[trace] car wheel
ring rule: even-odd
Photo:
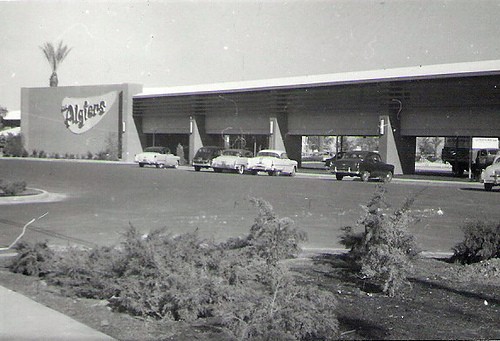
[[[366,171],[363,171],[361,174],[361,180],[365,182],[367,182],[369,180],[370,176],[370,172]]]
[[[161,169],[165,168],[165,164],[157,164],[157,166],[156,164],[157,168],[161,168]]]
[[[177,169],[179,166],[179,161],[176,161],[174,165],[173,164],[173,168]]]
[[[485,191],[491,191],[493,187],[493,184],[488,183],[484,183],[484,187]]]
[[[142,167],[140,168],[144,167],[144,164],[143,163],[139,163],[139,167]]]
[[[202,169],[200,167],[196,166],[194,167],[195,171],[199,171]]]
[[[463,176],[465,170],[461,167],[456,165],[453,165],[452,168],[452,172],[454,176],[459,177]]]
[[[268,175],[271,176],[273,176],[277,174],[276,171],[268,171]]]
[[[296,168],[294,167],[293,167],[291,172],[289,174],[290,178],[291,177],[295,176],[296,172]]]
[[[245,168],[243,165],[240,165],[237,169],[237,173],[241,175],[242,174],[244,174]]]
[[[258,173],[258,171],[252,170],[251,173],[253,175],[257,175]]]
[[[344,176],[341,174],[336,174],[336,178],[339,182],[340,181],[342,180]]]
[[[385,183],[390,183],[393,177],[393,176],[392,172],[388,171],[390,172],[387,172],[385,176],[380,179]]]

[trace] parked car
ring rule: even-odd
[[[243,174],[247,168],[248,164],[248,158],[253,157],[253,152],[243,149],[227,149],[223,150],[221,155],[216,157],[212,161],[212,167],[215,172],[221,172],[224,170],[228,170],[239,173],[239,174]]]
[[[158,168],[170,167],[177,168],[179,164],[180,157],[175,155],[170,152],[169,148],[165,147],[155,146],[145,148],[143,152],[135,155],[134,161],[139,164],[140,167],[144,167],[146,165],[150,165],[155,166]]]
[[[480,180],[484,185],[484,189],[487,191],[491,191],[494,186],[500,186],[500,154],[497,154],[492,164],[484,169],[481,173]]]
[[[328,171],[329,170],[332,163],[334,161],[340,158],[341,158],[344,153],[345,152],[340,152],[336,154],[334,152],[331,157],[327,158],[324,161],[325,167]]]
[[[294,176],[296,172],[298,163],[297,161],[289,159],[285,151],[279,150],[266,149],[259,151],[255,157],[248,159],[248,165],[247,169],[251,174],[256,175],[259,171],[266,172],[270,175],[287,174],[285,175]]]
[[[488,148],[486,149],[481,149],[477,151],[477,155],[475,161],[475,169],[478,175],[482,172],[481,171],[487,167],[492,164],[497,155],[500,153],[500,149],[496,148]]]
[[[212,165],[212,161],[215,157],[220,156],[224,148],[216,146],[206,146],[199,148],[193,159],[192,164],[195,170],[195,171],[199,171],[203,168],[210,168]]]
[[[380,156],[377,152],[361,151],[353,151],[351,152],[345,152],[342,156],[331,163],[330,168],[331,172],[336,175],[337,180],[342,180],[344,176],[353,176],[360,177],[363,181],[367,181],[372,178],[377,178],[382,181],[387,182],[391,182],[394,172],[394,165],[383,163]]]

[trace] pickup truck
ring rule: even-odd
[[[479,175],[483,169],[492,164],[495,156],[500,150],[499,148],[491,148],[471,149],[470,138],[462,138],[447,138],[445,141],[445,145],[442,151],[442,161],[449,163],[452,167],[452,171],[454,175],[461,176],[471,167],[471,170],[474,175]]]

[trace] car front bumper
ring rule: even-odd
[[[340,174],[348,176],[359,176],[360,174],[360,173],[359,169],[353,169],[349,167],[347,168],[339,167],[332,167],[334,168],[330,168],[331,173],[336,174]]]
[[[214,168],[224,169],[229,170],[235,170],[239,168],[239,165],[237,165],[233,163],[213,163],[211,167]]]
[[[249,166],[249,168],[248,169],[252,171],[260,171],[264,172],[273,171],[276,169],[272,166],[271,166],[263,164],[254,164],[256,165]]]
[[[156,165],[158,164],[157,160],[143,159],[136,159],[135,162],[141,164]]]
[[[211,165],[210,161],[193,161],[192,164],[193,166],[203,168],[210,168],[211,166]]]
[[[500,185],[500,177],[496,176],[497,177],[490,177],[485,179],[481,179],[481,181],[479,182],[486,184],[491,184],[496,186]]]

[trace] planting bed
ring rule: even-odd
[[[395,297],[387,297],[376,288],[358,277],[348,269],[341,255],[319,255],[312,257],[285,261],[292,270],[306,275],[310,284],[316,284],[335,293],[338,299],[337,311],[340,327],[339,339],[500,339],[500,260],[496,259],[467,266],[448,263],[442,259],[417,259],[411,279],[411,286]],[[48,285],[39,279],[9,272],[5,267],[7,258],[2,256],[2,267],[0,271],[0,285],[21,293],[119,340],[229,340],[209,321],[199,320],[193,323],[157,321],[132,317],[126,314],[114,312],[109,309],[106,301],[69,297],[63,294],[60,288]]]

